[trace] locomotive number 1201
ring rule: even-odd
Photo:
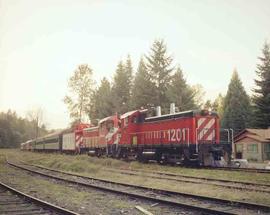
[[[175,142],[185,141],[186,137],[186,129],[184,128],[182,129],[180,128],[176,129],[173,129],[167,130],[168,141]]]

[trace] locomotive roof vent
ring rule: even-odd
[[[170,106],[170,114],[175,114],[175,103],[171,103]]]
[[[157,106],[156,109],[156,116],[161,116],[161,106]]]

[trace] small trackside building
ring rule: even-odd
[[[238,134],[234,137],[234,143],[233,147],[234,157],[237,159],[244,159],[256,161],[260,161],[270,160],[270,128],[266,129],[245,129]]]

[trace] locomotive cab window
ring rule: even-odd
[[[138,124],[138,117],[137,116],[133,116],[132,119],[132,123],[136,124],[137,122]]]
[[[113,121],[110,121],[108,122],[106,127],[108,131],[112,131],[113,129]]]
[[[124,118],[124,127],[126,127],[128,125],[129,117],[125,117],[127,118]]]

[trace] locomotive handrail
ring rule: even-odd
[[[195,135],[196,139],[195,141],[196,143],[196,153],[198,153],[198,128],[195,129],[195,133],[196,137]]]
[[[159,140],[161,144],[161,141],[162,143],[165,138],[166,140],[166,132],[170,131],[172,129],[162,129],[164,130],[147,131],[133,132],[129,134],[132,135],[136,135],[140,140],[142,144],[145,144],[145,139],[149,139],[155,143]],[[189,147],[190,143],[190,129],[188,128],[180,128],[184,133],[182,137],[182,140],[178,142],[180,142],[187,143]],[[182,133],[181,134],[182,136]]]
[[[189,128],[187,128],[188,134],[188,148],[189,146]]]
[[[224,131],[227,131],[228,137],[228,142],[230,142],[230,134],[229,129],[224,129]]]

